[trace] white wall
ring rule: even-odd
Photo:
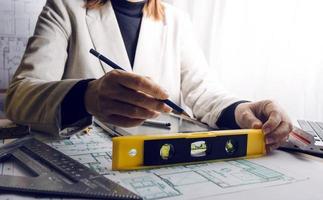
[[[196,29],[196,34],[211,66],[216,67],[224,84],[228,89],[242,98],[254,100],[271,98],[278,101],[290,114],[294,119],[303,118],[323,121],[323,1],[319,0],[166,0],[188,12]],[[1,0],[0,5],[0,90],[6,87],[19,62],[24,50],[28,36],[32,34],[36,19],[45,1],[41,0]],[[0,116],[1,114],[1,101],[0,103]]]
[[[323,121],[323,11],[323,1],[319,0],[202,0],[172,0],[173,4],[188,12],[196,29],[196,34],[211,66],[216,67],[223,82],[228,89],[243,98],[255,100],[262,99],[273,99],[279,102],[289,113],[293,119],[302,118]]]

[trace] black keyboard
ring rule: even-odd
[[[298,122],[301,128],[305,131],[313,135],[315,140],[318,141],[323,141],[323,122],[318,122],[302,120],[298,120]]]

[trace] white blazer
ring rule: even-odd
[[[113,9],[109,1],[100,9],[85,10],[83,0],[48,0],[39,18],[34,34],[30,39],[25,54],[10,86],[6,104],[7,117],[18,123],[30,125],[34,130],[55,134],[61,131],[61,122],[60,105],[66,94],[79,80],[91,78],[99,78],[104,75],[102,67],[108,72],[112,69],[88,53],[90,49],[94,48],[128,71],[141,75],[150,77],[168,91],[170,95],[170,99],[179,104],[185,105],[191,109],[195,117],[215,128],[216,122],[222,110],[238,100],[224,92],[217,80],[217,73],[209,68],[205,58],[194,37],[188,16],[172,6],[165,3],[165,19],[161,21],[155,21],[148,17],[143,17],[133,68],[132,70]]]

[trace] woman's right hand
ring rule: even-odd
[[[147,119],[159,117],[160,112],[171,112],[172,109],[159,100],[164,100],[169,97],[166,91],[156,84],[150,78],[119,70],[113,70],[108,73],[99,79],[91,81],[88,86],[85,95],[85,105],[87,112],[88,112],[103,122],[109,123],[117,126],[128,127],[138,126]]]

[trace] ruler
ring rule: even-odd
[[[0,193],[8,192],[9,193],[29,193],[50,196],[87,198],[108,199],[142,199],[140,197],[112,181],[99,174],[46,144],[34,138],[27,136],[5,145],[0,148],[0,162],[4,162],[9,159],[13,159],[25,169],[28,171],[31,176],[27,177],[6,175],[0,176]]]

